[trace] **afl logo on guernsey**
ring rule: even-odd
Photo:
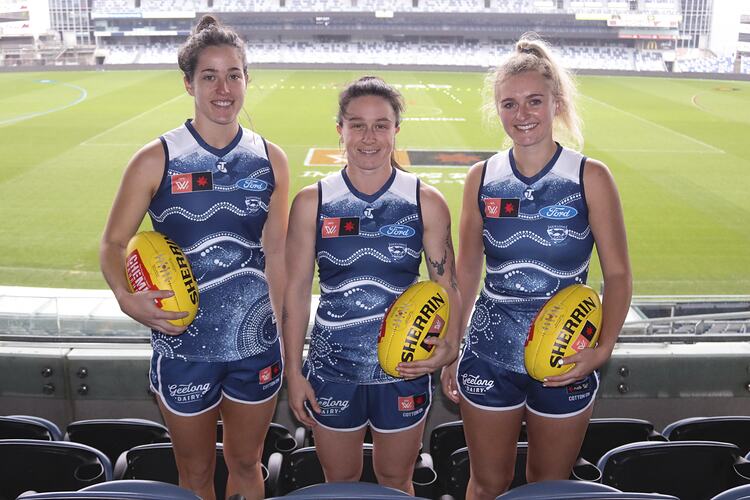
[[[381,235],[394,237],[397,238],[408,238],[415,235],[416,231],[413,227],[397,224],[391,224],[379,228],[379,232]]]
[[[575,208],[569,206],[561,205],[551,205],[540,209],[538,213],[543,217],[548,219],[559,220],[563,220],[572,218],[576,216],[578,212]]]
[[[484,215],[488,218],[517,218],[519,215],[520,198],[484,198]]]
[[[262,179],[248,178],[240,179],[240,180],[236,182],[236,186],[242,190],[251,191],[263,191],[267,189],[268,183]]]

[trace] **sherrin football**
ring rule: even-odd
[[[394,377],[401,377],[395,367],[401,362],[418,361],[428,359],[434,351],[434,346],[423,342],[430,337],[442,337],[446,330],[450,310],[447,292],[439,285],[432,281],[422,281],[409,286],[390,306],[382,322],[378,343],[378,358],[383,371]]]
[[[602,313],[599,295],[591,288],[582,284],[573,284],[559,291],[548,300],[538,313],[530,327],[525,346],[525,366],[529,375],[540,382],[546,377],[564,374],[573,368],[575,364],[562,365],[563,358],[574,354],[590,346],[595,347],[601,326]]]
[[[170,290],[175,293],[172,297],[156,300],[156,305],[166,311],[189,312],[188,316],[169,322],[177,326],[188,326],[197,314],[199,300],[197,283],[189,262],[179,245],[157,231],[146,231],[138,233],[130,239],[126,252],[126,274],[132,292],[150,290]]]

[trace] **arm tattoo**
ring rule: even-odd
[[[427,258],[429,262],[435,269],[436,273],[440,276],[444,275],[445,269],[445,264],[447,260],[447,252],[439,262],[431,259],[427,254]]]
[[[286,306],[283,306],[282,309],[282,325],[286,324],[286,323],[288,319],[288,312]]]
[[[446,254],[450,254],[451,257],[449,263],[449,275],[450,285],[453,290],[458,290],[458,285],[456,277],[455,258],[455,253],[453,248],[450,228],[450,224],[448,224],[447,229],[445,245],[446,247]]]

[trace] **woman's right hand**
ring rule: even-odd
[[[180,335],[186,330],[187,326],[176,326],[167,320],[177,320],[185,317],[190,314],[184,311],[176,312],[163,310],[156,305],[155,299],[165,299],[174,296],[174,292],[170,290],[151,290],[131,293],[124,293],[117,297],[121,310],[136,321],[154,330],[156,330],[168,335]]]
[[[316,421],[310,416],[305,407],[306,400],[310,408],[315,412],[320,414],[321,410],[316,399],[314,390],[308,380],[299,372],[294,374],[286,374],[288,397],[288,403],[298,421],[307,427],[311,428],[316,425]]]

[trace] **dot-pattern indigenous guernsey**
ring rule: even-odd
[[[486,277],[470,322],[466,348],[487,361],[515,372],[526,373],[524,365],[524,345],[530,325],[538,311],[549,297],[564,287],[576,283],[585,283],[593,244],[583,186],[583,171],[586,159],[583,155],[558,145],[557,151],[547,165],[534,177],[525,177],[516,168],[512,149],[498,153],[487,160],[483,170],[478,202],[483,221],[483,240],[486,259]]]
[[[230,144],[220,150],[204,142],[189,120],[185,124],[160,137],[166,156],[165,174],[148,210],[155,230],[163,233],[180,245],[190,262],[198,283],[199,293],[199,309],[196,318],[182,335],[172,336],[152,331],[152,345],[154,350],[165,357],[194,361],[233,361],[261,354],[278,342],[278,335],[271,307],[268,287],[264,272],[266,259],[260,241],[275,183],[265,140],[257,134],[241,127]]]
[[[382,320],[389,306],[406,288],[418,280],[421,260],[423,227],[419,202],[419,181],[415,175],[394,168],[390,177],[381,189],[369,196],[356,190],[343,170],[321,180],[318,184],[319,201],[317,225],[316,253],[321,293],[305,367],[306,376],[333,382],[361,384],[391,383],[398,380],[384,373],[379,364],[377,354],[377,340]]]

